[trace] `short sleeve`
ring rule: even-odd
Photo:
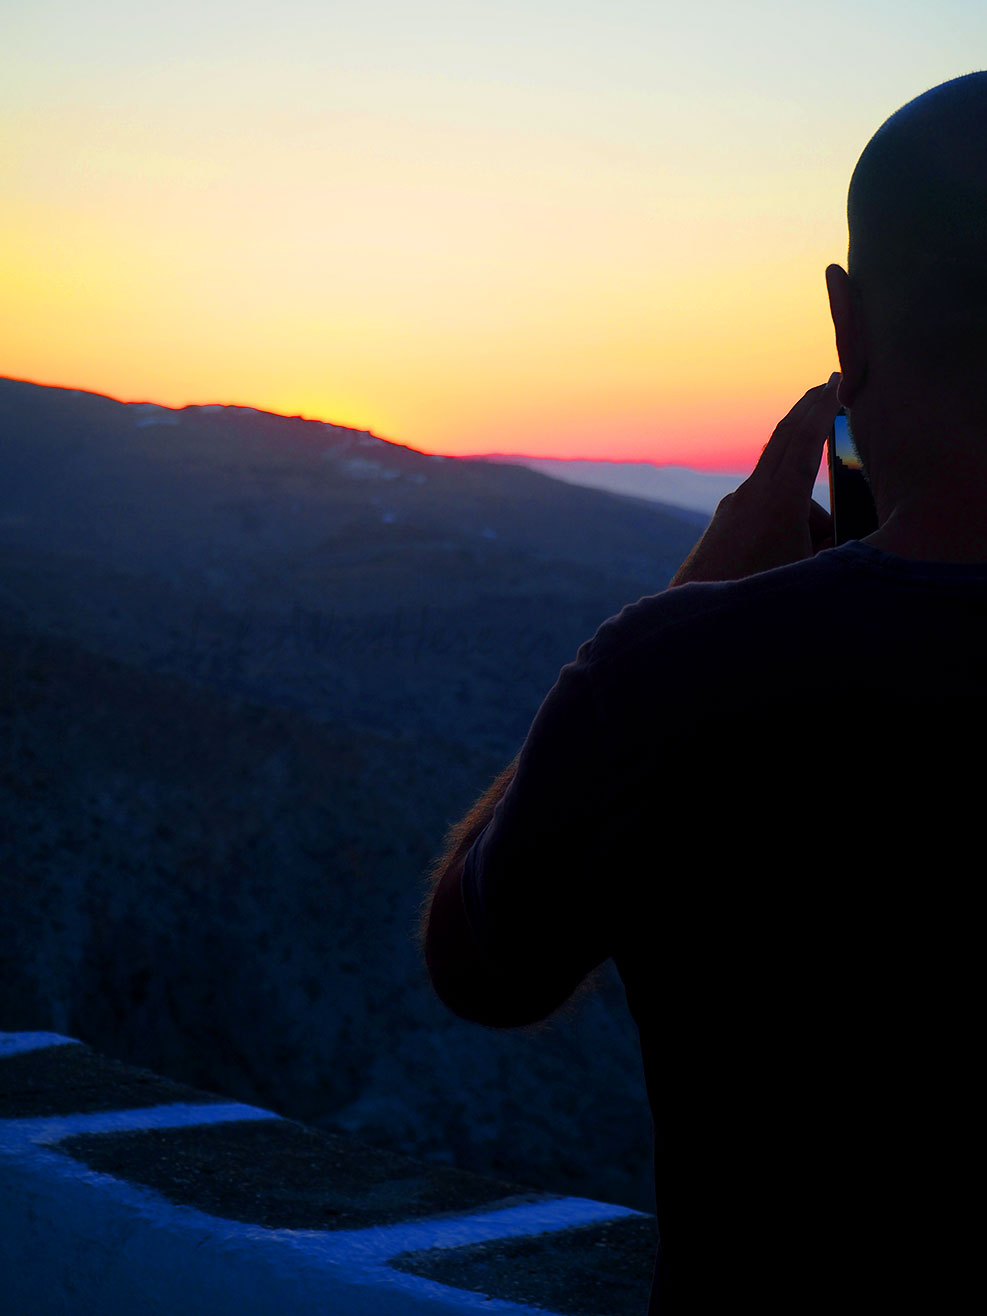
[[[582,647],[576,661],[564,668],[536,716],[519,757],[515,775],[489,823],[471,848],[463,870],[463,897],[468,923],[482,951],[496,964],[554,987],[559,1005],[594,967],[611,954],[604,861],[600,853],[600,810],[606,807],[608,765],[598,722],[592,640]]]

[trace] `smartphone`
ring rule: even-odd
[[[830,507],[833,520],[834,544],[839,545],[850,540],[861,539],[878,529],[877,513],[872,494],[861,462],[851,437],[845,410],[841,408],[835,419],[827,444],[830,493]]]

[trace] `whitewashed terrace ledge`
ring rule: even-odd
[[[417,1161],[206,1093],[101,1056],[73,1039],[49,1033],[0,1033],[0,1267],[3,1316],[376,1316],[549,1313],[553,1316],[645,1316],[656,1233],[654,1218],[617,1205],[544,1193]]]

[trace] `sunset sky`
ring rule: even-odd
[[[5,0],[0,8],[0,281],[0,374],[167,404],[234,402],[358,426],[428,451],[630,459],[743,471],[795,399],[837,366],[822,274],[828,261],[846,261],[845,198],[850,171],[870,135],[897,106],[936,83],[987,64],[987,4],[982,0],[693,0],[522,0],[174,1],[155,10],[130,0]]]

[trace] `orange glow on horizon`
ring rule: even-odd
[[[376,437],[426,453],[460,457],[509,456],[604,462],[650,463],[659,466],[685,466],[704,471],[737,473],[751,469],[770,433],[777,408],[768,402],[752,413],[739,425],[734,417],[711,414],[708,424],[688,418],[681,419],[676,441],[659,443],[649,433],[626,433],[601,443],[599,427],[587,423],[584,434],[576,427],[567,434],[547,434],[540,430],[526,436],[515,430],[503,439],[503,432],[491,433],[486,443],[484,430],[472,442],[417,443],[405,436],[383,433],[360,415],[348,418],[341,408],[283,406],[247,395],[218,396],[211,394],[189,397],[183,394],[95,388],[74,380],[15,376],[41,386],[98,394],[123,403],[148,402],[178,410],[190,406],[221,405],[247,407],[285,417],[293,417],[368,431]]]

